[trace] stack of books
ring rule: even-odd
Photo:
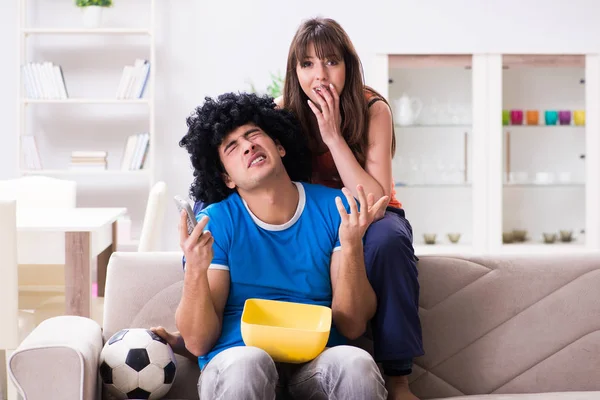
[[[133,66],[125,66],[123,70],[121,78],[116,95],[116,99],[135,99],[142,98],[148,80],[150,68],[150,64],[148,60],[136,59]]]
[[[105,170],[107,169],[107,151],[72,151],[71,155],[70,170],[86,171]]]
[[[27,97],[31,99],[67,99],[68,95],[61,67],[50,62],[39,63],[31,62],[21,67],[22,71],[24,87]]]
[[[149,147],[149,133],[146,132],[138,134],[128,136],[123,155],[121,167],[121,171],[134,170],[139,170],[143,168],[146,161]]]
[[[149,148],[149,132],[142,132],[144,133],[133,134],[127,137],[122,158],[120,171],[133,171],[143,169],[147,160]],[[108,151],[92,151],[78,150],[71,152],[69,170],[74,171],[103,171],[107,170],[108,165],[107,161]],[[42,165],[38,148],[34,135],[26,135],[21,137],[22,157],[24,165],[27,170],[42,170]]]

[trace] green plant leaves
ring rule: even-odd
[[[76,0],[76,5],[79,7],[95,6],[106,7],[110,7],[112,4],[112,0]]]
[[[276,75],[272,73],[270,74],[271,78],[271,84],[267,86],[267,92],[271,97],[276,98],[282,95],[283,87],[284,83],[284,79],[279,73]]]
[[[281,96],[283,92],[284,82],[284,77],[281,76],[281,72],[276,74],[270,72],[271,82],[267,87],[265,91],[261,91],[261,93],[266,94],[274,98]],[[252,93],[259,93],[257,89],[251,81],[246,81],[250,86]]]

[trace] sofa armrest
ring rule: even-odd
[[[8,374],[17,388],[21,396],[26,399],[96,399],[99,393],[98,376],[98,361],[103,345],[101,327],[94,321],[87,318],[75,316],[60,316],[45,320],[31,332],[12,354],[8,362]]]

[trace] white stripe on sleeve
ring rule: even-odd
[[[229,267],[225,265],[219,264],[210,264],[209,269],[222,270],[229,271]]]

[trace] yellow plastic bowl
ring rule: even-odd
[[[245,344],[263,349],[277,362],[296,363],[308,362],[316,357],[324,350],[329,337],[332,318],[332,312],[330,308],[324,306],[278,301],[258,299],[248,299],[245,303],[241,321],[241,333]]]

